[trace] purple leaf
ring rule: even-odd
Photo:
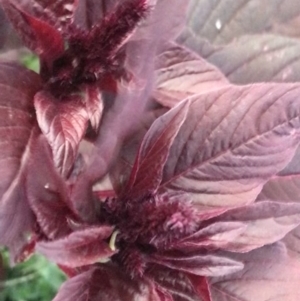
[[[1,136],[0,167],[1,178],[0,183],[0,244],[9,246],[14,253],[19,249],[26,240],[25,236],[32,226],[33,216],[26,199],[24,188],[24,183],[28,160],[30,153],[30,146],[35,125],[33,101],[32,100],[34,95],[40,87],[40,79],[38,75],[24,68],[6,64],[0,64],[0,128]]]
[[[45,236],[50,239],[56,239],[64,236],[70,233],[71,229],[67,220],[74,216],[68,206],[69,202],[67,193],[67,189],[61,177],[57,173],[53,164],[51,150],[44,136],[41,135],[33,141],[32,154],[28,161],[29,167],[26,177],[26,194],[31,208],[34,212],[39,226]]]
[[[245,262],[245,267],[241,272],[218,278],[211,278],[210,285],[213,300],[222,301],[254,301],[252,300],[267,301],[274,300],[295,301],[299,300],[300,295],[299,291],[300,275],[300,263],[298,258],[292,257],[287,254],[285,249],[282,244],[278,244],[262,248],[258,250],[245,254],[240,255],[236,254],[233,258]]]
[[[102,261],[106,261],[115,253],[105,241],[112,234],[113,228],[109,226],[94,226],[82,230],[78,230],[63,238],[56,240],[47,242],[39,242],[36,247],[37,252],[41,253],[49,259],[59,264],[73,268],[91,264]]]
[[[60,33],[56,29],[45,22],[34,17],[29,15],[11,1],[7,0],[3,0],[2,5],[11,22],[22,39],[25,45],[31,50],[37,53],[41,58],[47,62],[50,68],[53,60],[59,57],[64,51],[64,42]]]
[[[221,240],[222,245],[221,248],[227,250],[235,252],[247,252],[278,241],[282,239],[285,235],[295,228],[300,224],[300,204],[292,203],[288,204],[265,201],[256,203],[246,206],[230,210],[211,221],[213,226],[215,222],[229,223],[233,221],[234,223],[239,222],[243,223],[245,226],[244,231],[241,232],[225,245]],[[213,246],[218,246],[218,242],[214,242]]]
[[[72,278],[63,284],[53,301],[92,301],[96,300],[107,301],[130,301],[134,300],[143,301],[173,301],[161,297],[155,284],[149,281],[140,279],[141,280],[132,280],[120,270],[108,265],[102,265],[98,267],[90,269],[90,270]]]
[[[258,200],[262,200],[269,199],[273,200],[287,203],[291,202],[295,202],[300,203],[300,163],[299,158],[300,150],[299,147],[293,159],[287,167],[277,175],[271,178],[264,186],[261,192],[258,197]],[[288,248],[289,249],[295,252],[300,253],[300,226],[289,233],[283,240]]]
[[[34,102],[37,114],[38,123],[43,133],[46,137],[53,151],[54,163],[64,177],[67,177],[76,158],[78,147],[87,127],[88,119],[88,114],[84,104],[82,101],[81,97],[75,95],[70,97],[69,99],[57,100],[50,93],[42,91],[35,95]]]
[[[211,207],[218,206],[234,206],[251,203],[255,200],[263,185],[268,179],[286,166],[293,156],[298,144],[300,103],[299,94],[300,90],[298,85],[286,84],[279,85],[271,84],[260,84],[242,87],[230,86],[208,93],[196,95],[190,98],[191,103],[187,117],[174,142],[164,170],[164,175],[161,189],[169,191],[187,191],[197,204]]]
[[[230,0],[215,1],[205,0],[191,0],[189,8],[187,30],[191,31],[196,37],[203,37],[216,44],[222,44],[227,43],[242,35],[260,33],[273,30],[277,31],[277,27],[281,26],[281,23],[285,23],[300,15],[300,4],[292,0],[288,0],[283,2],[279,0],[270,0],[266,2],[258,0],[244,0],[240,1]],[[252,17],[255,16],[255,21]]]
[[[154,94],[155,99],[160,103],[165,106],[171,107],[186,97],[196,94],[207,92],[213,90],[229,83],[222,73],[210,64],[194,53],[183,47],[178,45],[169,43],[164,48],[158,56],[156,74],[157,77]]]
[[[182,255],[174,256],[162,255],[158,255],[151,257],[152,262],[162,265],[169,268],[195,275],[199,276],[203,276],[216,277],[221,276],[235,272],[243,269],[243,264],[237,261],[224,257],[217,256],[212,254],[208,255],[203,255],[197,254],[195,255]]]
[[[163,168],[169,154],[170,148],[181,126],[185,120],[189,105],[189,101],[185,101],[172,109],[154,122],[145,136],[138,152],[129,183],[128,184],[125,189],[127,194],[129,189],[139,194],[152,192],[155,192],[158,188],[162,178]]]
[[[258,82],[296,82],[300,80],[300,74],[299,70],[300,66],[299,58],[300,44],[298,40],[269,34],[262,35],[244,36],[223,47],[216,47],[211,51],[207,51],[206,47],[201,47],[197,45],[191,45],[189,41],[185,42],[195,51],[221,70],[232,83],[243,84]]]

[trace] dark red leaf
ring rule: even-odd
[[[52,95],[47,92],[42,91],[35,95],[34,99],[34,103],[36,110],[38,123],[43,133],[46,137],[52,149],[53,153],[54,163],[64,177],[68,176],[71,168],[76,158],[78,147],[87,127],[89,117],[85,106],[81,97],[77,95],[71,96],[67,99],[59,100],[55,99]]]
[[[41,253],[49,259],[59,264],[73,268],[74,268],[95,263],[95,262],[108,261],[110,256],[111,256],[115,253],[105,241],[112,234],[113,228],[109,226],[90,227],[82,230],[78,230],[63,238],[57,240],[46,242],[39,242],[36,247],[37,252]]]
[[[53,27],[45,22],[34,17],[28,14],[15,4],[11,1],[7,0],[3,0],[2,5],[11,22],[22,39],[25,45],[31,50],[37,53],[48,65],[50,68],[53,60],[59,57],[64,51],[64,42],[60,33]]]
[[[169,191],[183,190],[189,193],[198,205],[212,206],[235,206],[253,202],[256,198],[265,182],[289,163],[298,145],[299,117],[300,110],[299,97],[300,89],[298,85],[288,84],[260,84],[242,87],[229,86],[207,93],[196,95],[190,98],[191,104],[186,118],[187,122],[183,124],[172,146],[165,168],[161,189]]]
[[[143,301],[173,301],[169,299],[162,299],[161,294],[154,283],[146,280],[133,280],[119,270],[112,266],[106,265],[100,265],[96,268],[93,268],[86,272],[72,278],[63,284],[53,301],[99,301],[97,300],[106,301],[130,301],[134,300]]]
[[[128,189],[132,191],[132,193],[142,194],[144,193],[155,192],[158,188],[162,178],[163,167],[168,157],[170,148],[181,126],[185,120],[189,105],[189,101],[187,101],[180,104],[158,119],[154,122],[145,136],[138,152],[129,183],[125,186],[126,193],[129,193]]]
[[[196,54],[181,46],[171,43],[166,45],[157,58],[156,76],[157,76],[155,88],[153,96],[161,104],[165,106],[171,107],[187,97],[195,94],[204,93],[221,87],[229,83],[223,74]]]
[[[212,301],[210,300],[202,299],[202,297],[199,293],[196,287],[191,279],[191,275],[181,272],[158,266],[153,266],[149,271],[149,276],[152,278],[172,295],[175,301]],[[197,276],[197,278],[203,278],[198,276]]]
[[[34,211],[38,224],[43,235],[50,239],[56,239],[64,236],[70,233],[71,229],[68,222],[68,219],[74,217],[68,206],[69,204],[67,189],[63,180],[58,174],[53,164],[51,150],[44,136],[41,135],[33,141],[33,145],[31,149],[31,156],[28,161],[29,167],[26,177],[26,193],[31,209]]]
[[[295,301],[299,300],[300,295],[299,291],[300,275],[300,264],[299,259],[288,255],[282,244],[277,244],[266,247],[244,254],[235,254],[233,258],[244,262],[245,266],[243,270],[234,274],[218,278],[214,278],[210,279],[210,286],[213,300],[222,301],[255,301],[253,300],[265,301],[274,300]]]
[[[40,87],[40,79],[38,75],[24,68],[6,64],[0,64],[0,130],[1,134],[0,165],[0,172],[1,176],[0,183],[0,244],[9,246],[15,255],[26,241],[26,232],[32,229],[33,216],[27,201],[24,184],[25,177],[30,151],[31,138],[35,124],[33,100],[34,95]]]

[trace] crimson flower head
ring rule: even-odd
[[[300,85],[266,83],[236,86],[229,82],[222,73],[199,56],[175,40],[185,23],[186,0],[176,0],[176,6],[165,0],[58,0],[25,0],[19,3],[13,0],[1,0],[1,5],[26,46],[38,55],[41,67],[39,75],[13,63],[0,63],[0,244],[9,247],[12,261],[22,261],[36,251],[56,263],[70,278],[64,283],[53,301],[230,301],[277,300],[281,294],[278,282],[284,286],[285,301],[294,301],[300,282],[300,265],[292,252],[288,252],[284,238],[300,225],[300,205],[296,202],[287,202],[271,197],[279,177],[292,174],[299,161],[295,156],[300,140]]]

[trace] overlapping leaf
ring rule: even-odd
[[[213,66],[194,53],[184,47],[174,44],[168,43],[158,56],[157,61],[156,74],[157,78],[154,93],[153,95],[158,102],[165,106],[171,107],[180,101],[191,95],[206,92],[228,84],[228,82],[224,75]]]
[[[85,106],[82,102],[81,97],[76,95],[69,97],[71,99],[57,100],[50,94],[46,92],[39,92],[34,99],[34,103],[37,113],[37,119],[40,127],[43,133],[46,137],[53,150],[54,163],[64,177],[68,176],[71,168],[76,158],[78,147],[87,127],[89,117]]]
[[[24,188],[24,178],[28,161],[30,155],[29,150],[31,142],[31,138],[35,124],[34,111],[32,100],[34,95],[40,87],[40,80],[38,75],[30,71],[23,68],[6,64],[1,64],[0,69],[0,128],[1,136],[0,167],[1,178],[0,183],[0,243],[18,249],[20,245],[25,239],[24,232],[30,229],[33,218],[28,205]]]
[[[131,174],[131,178],[126,188],[126,193],[129,193],[128,188],[136,192],[140,195],[142,191],[147,194],[150,192],[152,193],[157,190],[162,179],[163,168],[168,156],[170,148],[181,126],[185,120],[186,114],[188,110],[189,102],[187,101],[178,105],[153,123],[142,142]]]
[[[145,301],[172,301],[169,299],[163,299],[156,286],[149,281],[143,280],[138,281],[132,280],[120,270],[117,270],[115,267],[109,266],[100,266],[72,278],[63,284],[57,295],[53,301],[71,301],[75,300],[80,301],[92,301],[96,300],[107,301],[130,301],[134,300]]]
[[[298,258],[291,257],[286,251],[282,244],[278,244],[262,248],[258,250],[245,254],[234,255],[232,258],[243,261],[245,265],[244,269],[240,272],[223,277],[210,279],[210,284],[213,300],[222,301],[251,301],[255,300],[264,301],[274,300],[295,301],[299,300],[300,294],[299,290],[300,276],[299,270],[300,266]]]
[[[262,200],[269,199],[277,201],[286,203],[295,202],[300,203],[300,163],[299,158],[300,150],[299,147],[293,159],[287,167],[277,175],[275,176],[266,183],[258,197],[258,200]],[[300,253],[300,226],[299,226],[287,235],[283,240],[286,244],[289,249],[298,253]]]
[[[78,230],[63,238],[57,240],[46,242],[41,242],[37,244],[36,250],[40,253],[44,255],[49,259],[59,264],[69,267],[74,268],[95,263],[96,262],[106,261],[116,252],[111,249],[105,240],[112,234],[113,228],[109,226],[90,227],[82,230]]]
[[[165,166],[161,190],[175,191],[183,190],[189,193],[197,204],[208,206],[235,206],[253,202],[257,196],[266,180],[284,168],[292,158],[298,144],[300,103],[299,94],[300,89],[298,85],[289,84],[283,85],[265,84],[241,87],[229,86],[212,92],[196,95],[190,98],[191,103],[187,117],[188,122],[183,124],[171,148],[168,160]]]
[[[149,272],[150,277],[152,277],[155,281],[169,292],[173,296],[174,300],[187,301],[193,300],[194,301],[202,301],[202,299],[199,295],[192,283],[189,276],[185,273],[174,270],[163,268],[158,267],[160,266],[154,266]],[[212,301],[208,299],[203,301]]]
[[[202,248],[210,250],[219,249],[235,252],[247,252],[278,241],[282,239],[287,233],[285,240],[291,244],[291,249],[297,250],[295,235],[299,232],[297,227],[300,223],[300,206],[296,203],[287,204],[276,202],[264,201],[230,210],[223,214],[208,221],[206,226],[192,235],[184,238],[184,239],[174,244],[174,248],[182,250],[188,250],[194,252]],[[288,239],[290,235],[294,235],[294,243],[292,243],[292,237]],[[292,229],[296,229],[291,234],[288,234]]]
[[[191,31],[196,36],[204,37],[215,44],[222,44],[227,43],[240,36],[246,34],[251,34],[260,33],[273,30],[277,31],[282,24],[287,23],[292,19],[296,19],[300,14],[300,6],[298,2],[293,0],[289,0],[285,1],[277,0],[262,1],[258,0],[243,0],[239,1],[231,0],[192,0],[190,4],[188,18],[187,30]]]

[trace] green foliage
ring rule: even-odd
[[[8,252],[2,251],[1,253],[3,261],[2,273],[2,278],[0,281],[0,301],[51,301],[61,284],[65,279],[64,274],[55,265],[50,263],[43,257],[36,255],[32,256],[29,260],[23,263],[19,264],[12,268],[9,267],[9,259]]]
[[[36,55],[29,53],[31,54],[27,54],[21,58],[21,60],[22,64],[26,66],[27,68],[36,72],[39,73],[40,67],[39,59]]]

